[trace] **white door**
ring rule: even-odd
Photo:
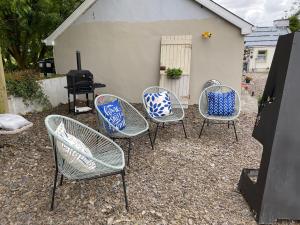
[[[183,105],[187,109],[190,97],[189,88],[190,77],[191,63],[192,41],[192,35],[183,35],[181,36],[163,36],[161,42],[161,59],[160,66],[161,64],[160,77],[160,86],[170,90],[171,91],[176,94],[179,99]],[[169,79],[166,74],[166,70],[169,68],[182,68],[183,73],[180,79]],[[161,69],[165,67],[165,70]]]

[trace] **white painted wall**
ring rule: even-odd
[[[67,93],[67,89],[63,88],[66,86],[67,86],[67,81],[65,75],[64,77],[52,78],[44,80],[41,81],[40,84],[45,94],[47,95],[52,106],[55,107],[59,105],[60,104],[65,104],[68,102]]]
[[[193,35],[190,89],[190,104],[197,104],[203,84],[211,79],[217,79],[239,91],[240,87],[242,68],[242,60],[244,43],[240,28],[234,25],[192,0],[98,0],[71,26],[55,39],[54,53],[56,72],[63,74],[76,67],[75,51],[80,50],[82,59],[82,67],[91,71],[94,75],[95,81],[108,85],[105,89],[97,90],[101,93],[109,93],[124,97],[131,102],[137,103],[141,101],[141,94],[146,87],[159,85],[160,49],[161,37],[165,35]],[[207,31],[211,32],[214,36],[208,40],[202,39],[201,34]]]
[[[66,86],[66,77],[60,77],[58,78],[53,78],[40,81],[39,82],[44,92],[48,97],[51,104],[54,108],[60,104],[64,104],[68,102],[67,96],[67,92],[64,86]],[[13,114],[23,114],[23,115],[30,112],[39,112],[43,110],[43,106],[36,104],[29,104],[28,106],[24,104],[23,99],[19,97],[9,96],[8,100],[9,108],[9,112]]]
[[[80,24],[88,22],[153,22],[157,21],[180,20],[202,19],[206,19],[211,17],[213,13],[206,9],[201,7],[200,5],[193,0],[99,0],[79,18],[74,24]]]
[[[30,112],[39,112],[43,110],[43,107],[37,104],[29,104],[28,106],[24,104],[23,99],[19,97],[10,96],[8,97],[9,113],[16,114],[20,114],[24,115]]]
[[[268,46],[264,47],[255,47],[252,49],[251,50],[252,54],[250,54],[254,57],[250,58],[249,63],[248,71],[251,72],[268,72],[271,67],[272,62],[274,55],[276,47],[271,46]],[[262,62],[256,60],[258,53],[259,50],[267,50],[267,56],[266,61]]]

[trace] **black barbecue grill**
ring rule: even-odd
[[[94,100],[95,96],[95,89],[98,88],[102,88],[107,86],[104,84],[98,83],[94,83],[94,80],[93,75],[90,71],[86,70],[82,70],[81,67],[80,53],[76,51],[77,59],[77,70],[70,70],[66,76],[67,78],[67,86],[65,87],[68,91],[69,112],[74,112],[74,114],[77,114],[92,111],[93,107],[92,105],[90,108],[89,95],[90,94],[92,94],[92,100]],[[77,107],[76,104],[76,95],[80,95],[85,93],[86,97],[86,107]],[[71,107],[70,95],[73,95],[73,107]]]

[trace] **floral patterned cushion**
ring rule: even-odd
[[[172,107],[171,103],[170,98],[167,91],[162,91],[164,92],[152,93],[148,93],[144,95],[145,102],[147,110],[150,116],[154,118],[158,117],[162,117],[170,115],[172,112]]]
[[[235,111],[235,92],[233,91],[229,91],[231,92],[223,92],[225,93],[217,92],[209,92],[208,95],[208,114],[214,116],[232,116]]]
[[[105,104],[99,105],[98,107],[102,114],[102,115],[114,126],[109,125],[105,120],[104,124],[106,131],[111,134],[117,132],[116,129],[113,128],[113,126],[116,127],[120,130],[122,130],[126,127],[125,118],[121,107],[118,100],[117,99],[113,101]]]

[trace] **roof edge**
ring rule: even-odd
[[[254,26],[254,25],[242,18],[232,12],[224,7],[217,3],[212,0],[194,0],[205,7],[218,15],[234,25],[240,28],[241,30],[241,34],[244,35],[251,33]]]
[[[251,33],[253,25],[235,14],[225,8],[217,3],[211,0],[193,0],[195,1],[206,8],[218,15],[232,24],[236,26],[241,29],[241,34],[244,35]],[[98,0],[86,0],[63,22],[52,34],[42,41],[44,43],[48,46],[54,46],[55,44],[55,39],[60,35],[70,26],[87,10]]]
[[[87,10],[98,0],[85,0],[67,19],[49,36],[45,39],[41,41],[46,44],[48,46],[54,46],[55,44],[55,39],[61,34],[71,25]]]

